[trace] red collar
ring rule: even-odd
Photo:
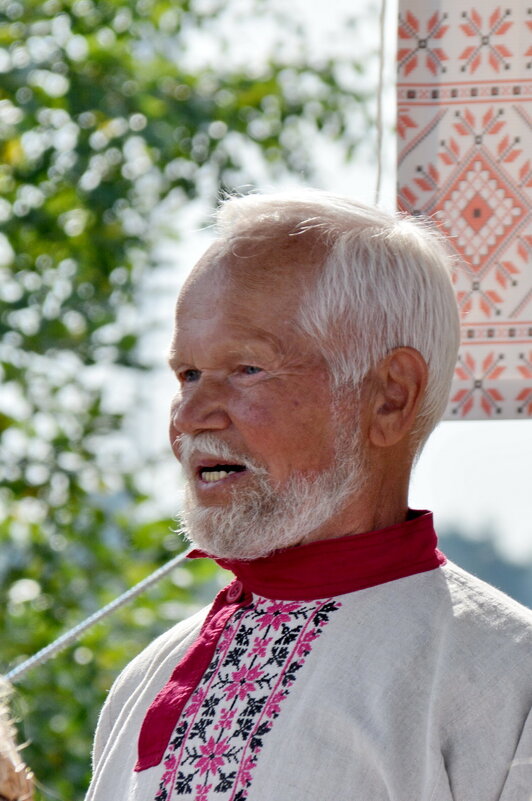
[[[425,511],[409,510],[406,522],[375,531],[319,541],[278,551],[266,557],[248,561],[232,559],[214,558],[219,565],[233,572],[242,583],[245,589],[261,596],[277,600],[312,600],[360,590],[436,568],[445,563],[445,557],[437,548],[437,538],[434,530],[432,513]],[[195,550],[188,557],[208,557],[203,551]]]

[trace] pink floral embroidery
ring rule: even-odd
[[[171,754],[167,759],[164,764],[166,769],[164,775],[163,773],[162,782],[165,787],[172,781],[175,774],[176,760],[175,755]]]
[[[264,743],[314,644],[333,613],[342,606],[338,601],[280,602],[258,598],[249,605],[237,611],[220,637],[212,661],[186,705],[170,741],[163,762],[164,770],[154,801],[170,801],[184,795],[194,801],[245,801]]]
[[[270,626],[271,626],[274,631],[278,631],[282,624],[290,622],[290,613],[294,611],[298,606],[298,603],[272,602],[263,615],[261,619],[259,627],[261,630]]]
[[[247,786],[251,785],[252,771],[256,763],[256,757],[248,755],[245,759],[241,767],[240,776],[241,782]]]
[[[266,715],[269,717],[277,717],[280,711],[281,704],[285,696],[285,692],[280,691],[272,695],[269,700],[266,707]]]
[[[273,638],[267,638],[263,639],[257,638],[250,652],[250,656],[256,656],[263,657],[266,655],[266,651],[272,639]]]
[[[203,756],[198,759],[196,763],[196,767],[202,776],[205,772],[217,773],[219,768],[225,764],[225,760],[224,755],[227,749],[228,742],[227,738],[223,739],[217,743],[211,735],[206,745],[200,746],[200,750]]]
[[[189,703],[191,712],[196,712],[199,710],[204,699],[204,692],[200,690],[196,689],[192,695]]]
[[[196,801],[207,801],[209,793],[212,787],[212,784],[207,785],[196,785]]]
[[[231,682],[226,690],[226,697],[229,701],[237,695],[240,700],[244,700],[249,693],[255,692],[256,688],[256,683],[263,674],[258,665],[251,668],[243,666],[239,670],[234,672],[231,677]]]
[[[308,630],[301,638],[298,644],[297,649],[297,656],[305,656],[310,652],[312,647],[312,643],[319,635],[316,631],[312,630]]]
[[[215,726],[216,730],[217,728],[224,729],[230,727],[237,712],[236,709],[225,708],[221,710],[220,718],[218,722]]]

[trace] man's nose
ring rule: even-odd
[[[230,419],[227,409],[227,401],[226,394],[221,382],[203,377],[191,387],[187,386],[173,400],[171,410],[171,435],[172,439],[181,434],[192,434],[225,429],[230,425]]]

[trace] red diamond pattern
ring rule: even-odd
[[[492,170],[481,152],[474,154],[470,161],[456,178],[451,188],[438,204],[437,218],[441,221],[443,229],[453,237],[451,241],[462,257],[476,270],[483,265],[503,240],[510,236],[517,225],[523,218],[526,211],[517,194],[501,175]],[[475,211],[480,212],[476,218]]]

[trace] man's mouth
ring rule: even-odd
[[[200,466],[198,473],[202,481],[206,483],[213,483],[226,478],[235,473],[243,472],[247,469],[244,465],[236,464],[218,464],[210,466]]]

